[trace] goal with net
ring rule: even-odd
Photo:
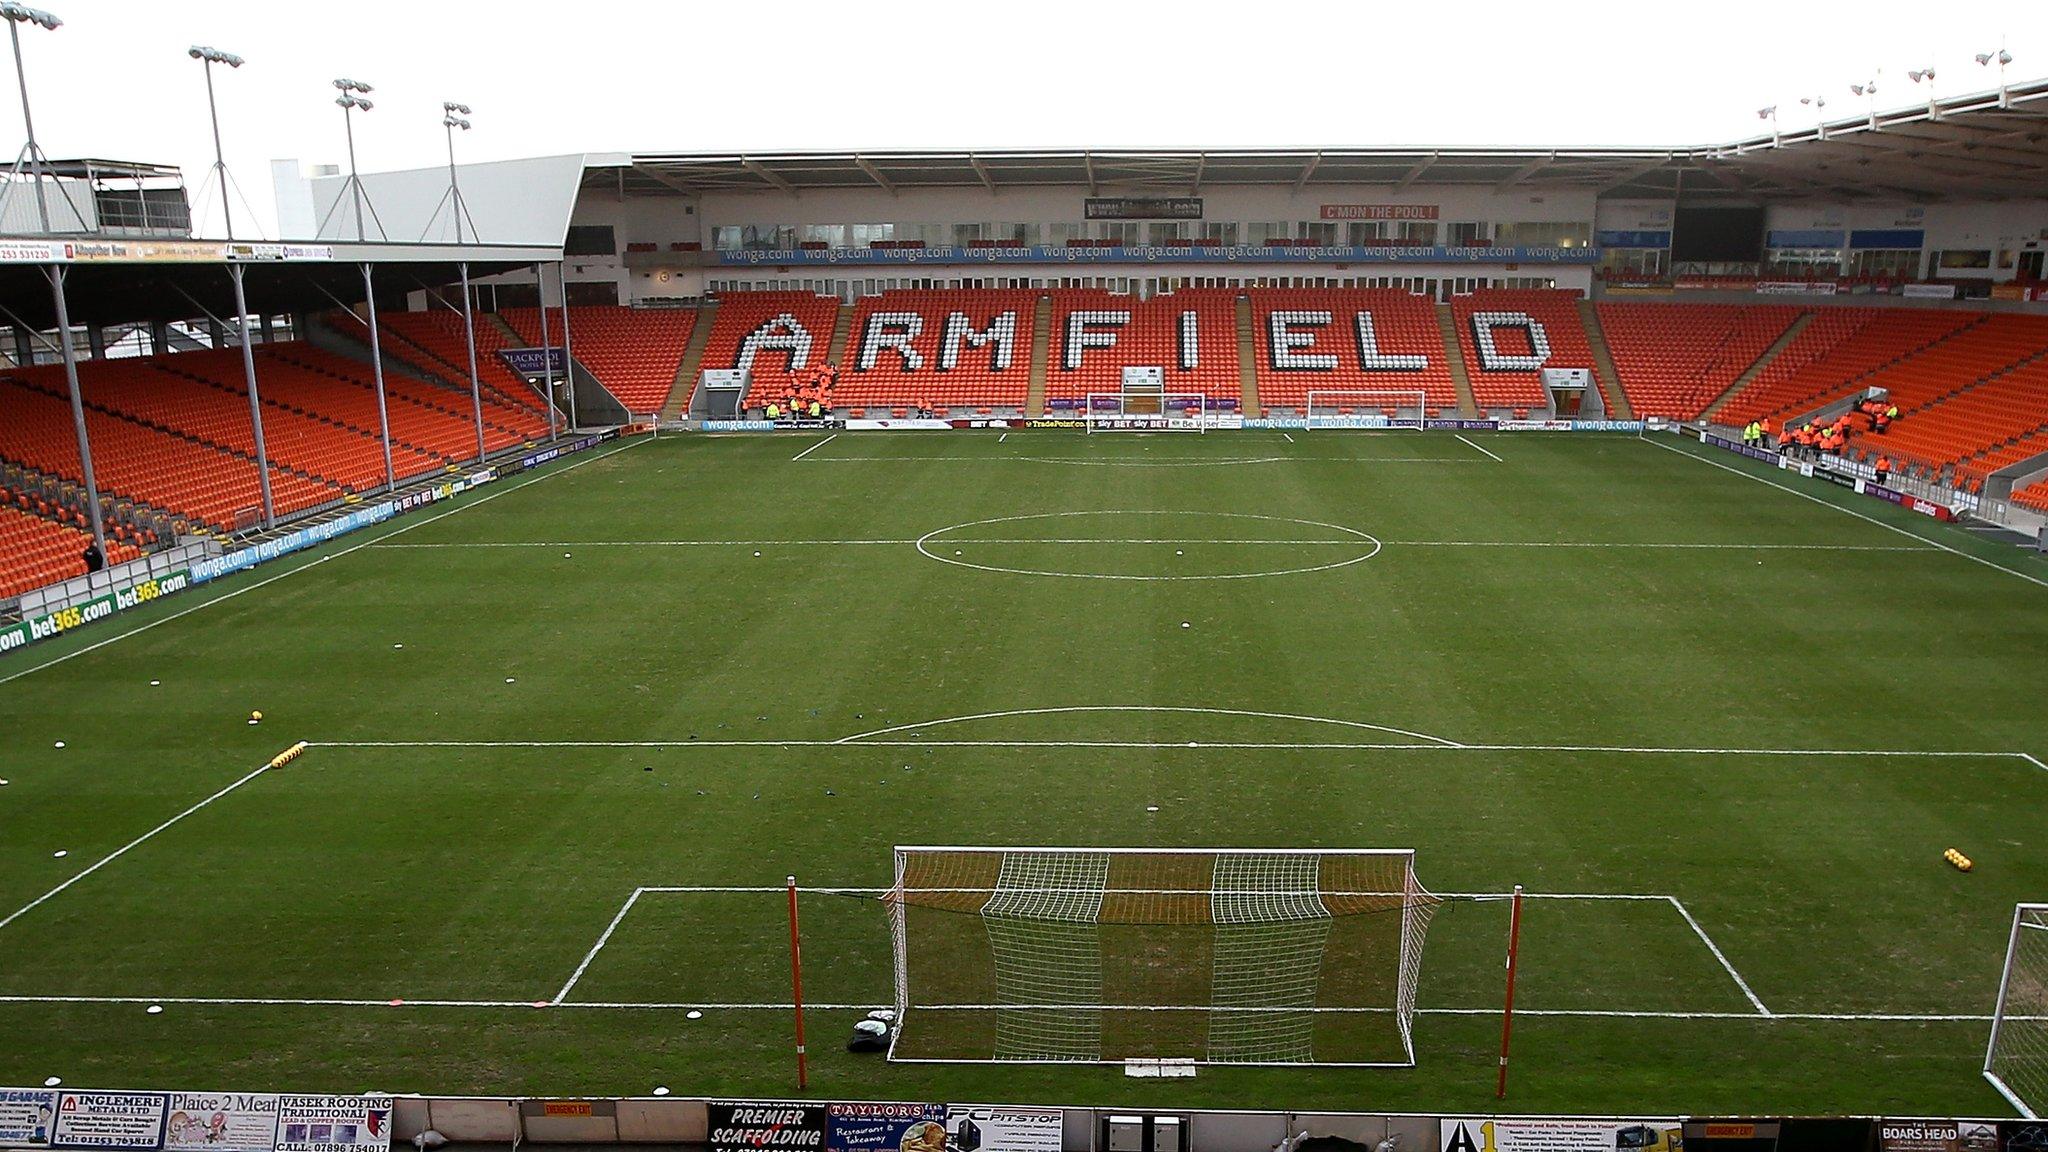
[[[1411,1030],[1424,938],[1439,900],[1418,883],[1412,850],[1171,849],[899,847],[889,899],[898,1025],[889,1055],[895,1060],[998,1062],[1114,1062],[1166,1059],[1216,1063],[1405,1066],[1415,1062]]]
[[[1420,390],[1310,390],[1306,396],[1306,428],[1311,429],[1420,429],[1426,424],[1426,393]]]
[[[1985,1078],[2029,1119],[2048,1114],[2048,904],[2029,903],[2016,906],[1984,1066]]]
[[[1084,428],[1091,433],[1105,431],[1172,431],[1205,432],[1210,425],[1206,395],[1199,393],[1181,393],[1161,391],[1126,391],[1117,393],[1092,393],[1087,396],[1083,412]]]

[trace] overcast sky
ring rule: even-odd
[[[1987,89],[1998,79],[1971,56],[2008,46],[2013,81],[2048,75],[2048,0],[1711,0],[1699,3],[1456,0],[1428,3],[1262,1],[1240,4],[1041,0],[1025,3],[624,0],[409,0],[46,0],[65,25],[53,33],[28,25],[23,44],[40,143],[53,158],[85,155],[181,164],[197,199],[212,158],[200,65],[184,51],[207,43],[248,58],[240,71],[215,70],[228,163],[269,235],[275,233],[268,161],[343,162],[346,146],[330,80],[344,76],[374,84],[376,109],[358,124],[358,161],[365,172],[443,163],[442,99],[473,105],[475,129],[457,142],[464,161],[587,151],[1066,147],[1102,146],[1649,145],[1719,142],[1766,131],[1755,110],[1776,103],[1787,128],[1814,122],[1800,96],[1825,96],[1830,118],[1868,110],[1848,85],[1876,77],[1884,108],[1926,99],[1905,72],[1933,65],[1942,95]],[[0,118],[20,133],[12,106]]]

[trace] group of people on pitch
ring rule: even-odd
[[[793,375],[788,387],[779,400],[771,400],[766,407],[766,416],[771,422],[785,417],[796,420],[820,420],[831,411],[837,380],[837,368],[829,364],[801,375]]]

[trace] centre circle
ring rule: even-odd
[[[1367,561],[1381,551],[1381,541],[1366,532],[1339,524],[1271,515],[1197,510],[1099,510],[1054,512],[990,518],[933,529],[914,542],[919,554],[941,563],[987,572],[1044,577],[1148,582],[1236,580],[1293,575],[1341,568]]]

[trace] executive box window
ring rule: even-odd
[[[1393,238],[1402,245],[1415,246],[1435,246],[1437,238],[1437,225],[1435,221],[1424,220],[1420,221],[1410,220],[1392,222]]]
[[[1937,266],[1943,270],[1958,270],[1989,269],[1991,265],[1991,250],[1942,250],[1937,255]]]
[[[1299,227],[1298,236],[1303,242],[1317,246],[1329,247],[1338,245],[1338,224],[1325,222],[1303,222]]]
[[[1226,246],[1236,246],[1239,241],[1239,224],[1232,222],[1205,222],[1200,225],[1200,238],[1207,243]]]
[[[1500,226],[1495,236],[1495,243],[1504,246],[1581,248],[1589,246],[1591,241],[1591,223],[1583,221],[1506,222]]]
[[[1918,279],[1922,253],[1917,250],[1887,249],[1858,250],[1853,254],[1851,267],[1854,275],[1867,278],[1904,280]]]
[[[1266,245],[1276,240],[1285,240],[1290,238],[1290,225],[1285,222],[1253,222],[1246,225],[1248,243],[1254,246]]]
[[[1485,246],[1489,243],[1488,226],[1482,222],[1453,222],[1448,225],[1447,245],[1453,247],[1476,247]]]

